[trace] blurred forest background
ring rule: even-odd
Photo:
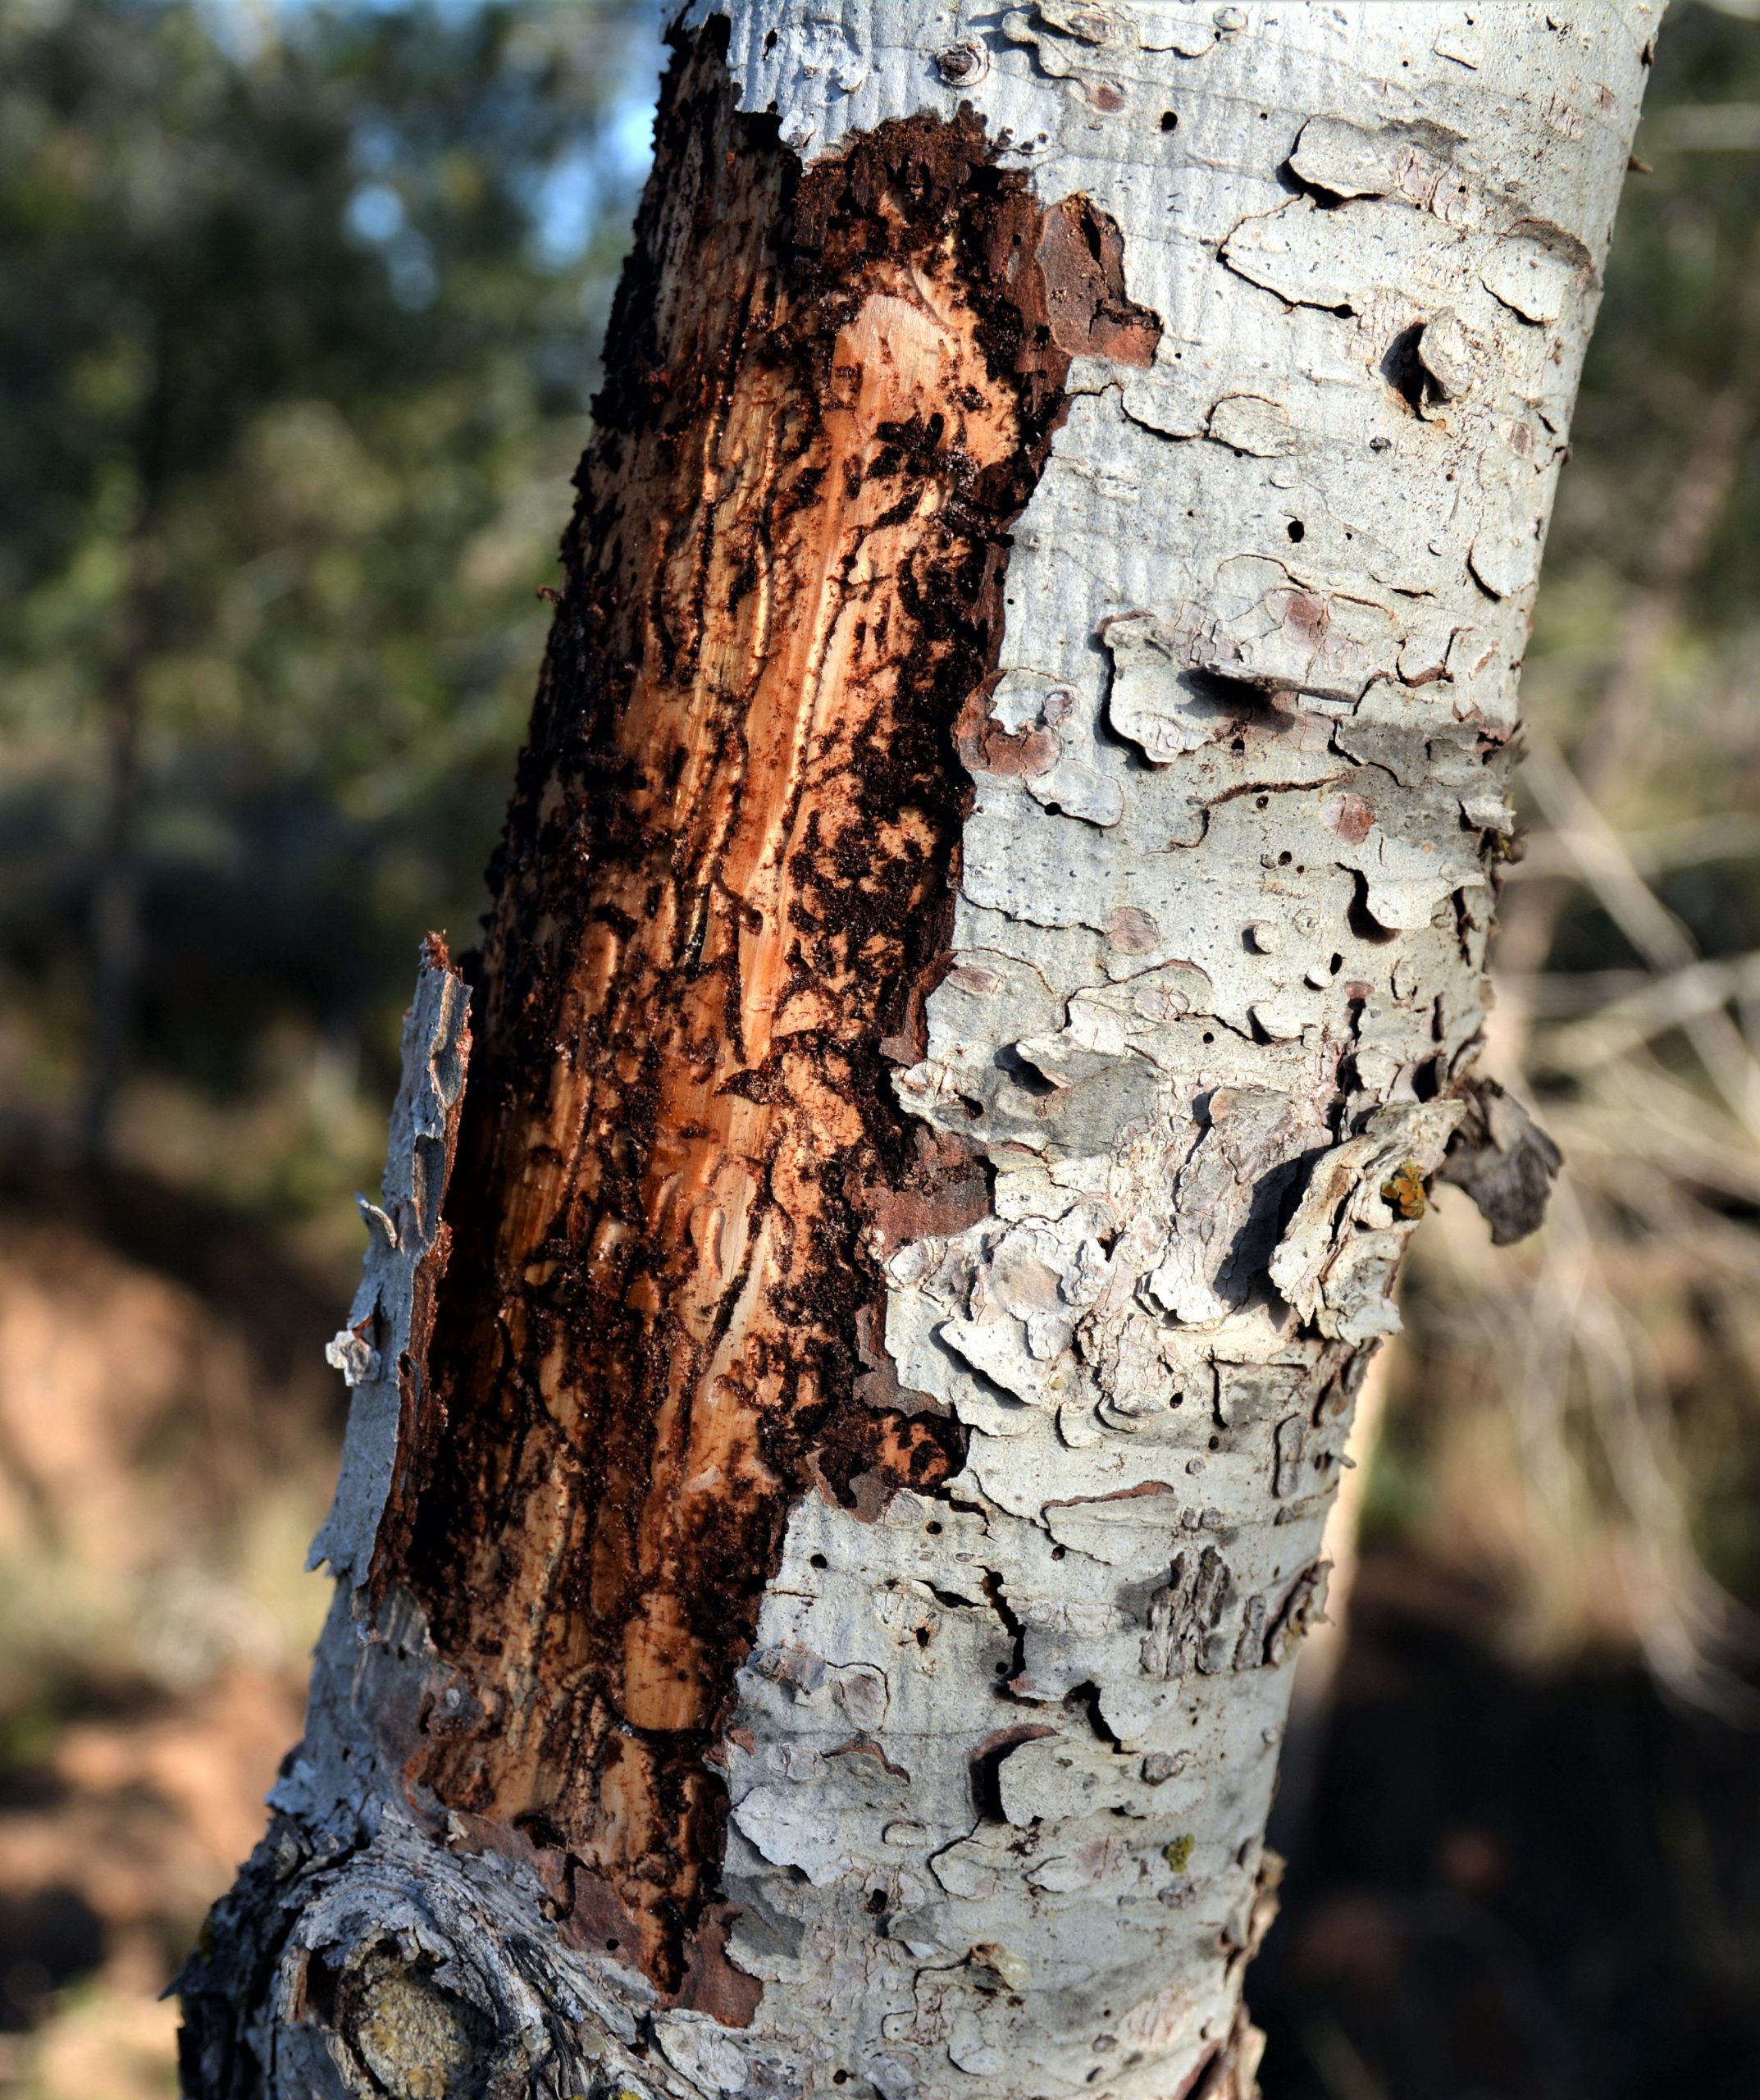
[[[605,307],[645,162],[658,46],[649,0],[0,0],[0,2093],[33,2100],[171,2095],[174,2013],[156,1997],[260,1826],[260,1796],[292,1739],[326,1582],[298,1573],[333,1477],[343,1394],[321,1355],[351,1291],[361,1233],[351,1195],[375,1185],[416,941],[432,924],[467,945],[535,676]],[[1494,1067],[1536,1102],[1569,1161],[1544,1233],[1504,1251],[1452,1191],[1418,1238],[1372,1463],[1366,1440],[1350,1630],[1309,1657],[1278,1821],[1292,1860],[1285,1914],[1255,1978],[1268,2100],[1749,2100],[1760,2087],[1760,0],[1685,0],[1666,25],[1553,532],[1526,678],[1528,837],[1504,892]]]

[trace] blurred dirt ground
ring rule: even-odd
[[[1629,1652],[1583,1655],[1539,1669],[1514,1664],[1498,1653],[1499,1600],[1452,1571],[1386,1543],[1365,1554],[1326,1755],[1307,1816],[1295,1837],[1282,1915],[1249,1982],[1250,2001],[1270,2038],[1262,2077],[1269,2100],[1753,2100],[1760,2074],[1760,1741],[1667,1700]]]
[[[328,1583],[299,1572],[328,1491],[340,1417],[335,1381],[321,1361],[340,1286],[304,1276],[251,1228],[137,1176],[87,1177],[16,1165],[0,1173],[0,2090],[30,2100],[143,2100],[173,2093],[174,2008],[159,1999],[205,1911],[262,1832],[262,1797],[299,1729],[307,1651],[321,1617]]]

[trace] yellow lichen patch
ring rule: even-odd
[[[1412,1221],[1422,1217],[1427,1207],[1425,1190],[1418,1163],[1408,1158],[1381,1185],[1379,1192],[1382,1200],[1388,1204],[1402,1221]]]
[[[383,1962],[369,1970],[360,1983],[347,2037],[375,2079],[396,2100],[443,2100],[467,2089],[475,2051],[472,2016],[456,1998],[438,1988],[427,1976],[399,1963]]]

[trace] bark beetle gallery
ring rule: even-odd
[[[651,180],[618,304],[549,655],[469,985],[430,942],[361,1293],[331,1354],[356,1391],[338,1504],[316,1547],[341,1579],[272,1828],[185,1972],[185,2089],[203,2100],[297,2093],[1247,2094],[1256,2057],[1240,1978],[1271,1906],[1261,1839],[1294,1649],[1325,1596],[1318,1542],[1367,1350],[1395,1325],[1391,1281],[1434,1175],[1534,1197],[1557,1161],[1475,1069],[1521,633],[1648,34],[1635,3],[1575,29],[1512,8],[1489,43],[1470,9],[1038,6],[949,43],[941,13],[895,2],[848,30],[802,7],[703,8],[675,30]],[[1510,144],[1537,111],[1553,144]]]

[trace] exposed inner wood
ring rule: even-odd
[[[439,1303],[425,1408],[394,1483],[375,1577],[414,1589],[454,1680],[407,1749],[413,1796],[518,1829],[557,1866],[577,1931],[627,1951],[668,1991],[736,2016],[711,1954],[720,1810],[713,1743],[792,1503],[817,1490],[869,1514],[898,1484],[932,1486],[958,1460],[955,1425],[910,1409],[878,1350],[880,1259],[901,1239],[984,1214],[983,1174],[901,1112],[889,1075],[919,1053],[921,1001],[942,966],[964,791],[953,725],[996,667],[1008,532],[1044,464],[1072,354],[1148,360],[1156,324],[1124,299],[1116,231],[1081,199],[1042,213],[970,120],[891,124],[802,176],[768,121],[737,117],[718,55],[708,43],[675,63],[658,127],[662,151],[612,326],[606,388],[565,553],[568,578],[503,852],[476,1005],[478,1048],[446,1212],[454,1248]]]

